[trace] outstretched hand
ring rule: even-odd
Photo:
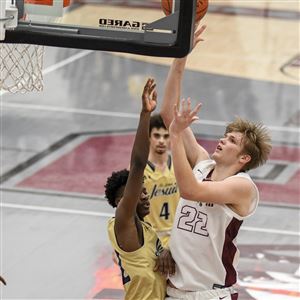
[[[174,118],[170,126],[169,130],[171,134],[177,134],[179,133],[192,124],[194,121],[199,120],[198,114],[202,105],[201,103],[197,104],[193,110],[191,108],[191,102],[190,98],[187,98],[187,100],[183,99],[181,105],[181,109],[178,108],[176,103],[174,106],[174,110],[173,114]]]
[[[196,23],[195,26],[196,29],[194,33],[193,44],[193,49],[195,48],[197,44],[201,41],[205,41],[203,40],[205,39],[201,38],[202,33],[205,31],[206,27],[206,25],[202,25],[198,30],[197,28],[199,24],[200,23]]]
[[[142,96],[142,111],[145,112],[151,112],[155,110],[157,103],[157,93],[155,89],[156,85],[154,79],[150,78],[149,78],[145,84]]]

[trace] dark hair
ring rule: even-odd
[[[166,126],[165,125],[162,118],[159,114],[153,114],[152,116],[151,114],[149,129],[149,135],[150,135],[153,128],[157,128],[158,129],[163,128],[167,130]]]
[[[129,174],[129,171],[126,169],[124,169],[119,171],[113,172],[111,176],[107,178],[107,181],[104,187],[105,187],[105,197],[107,198],[108,202],[112,207],[116,207],[115,200],[116,193],[120,187],[126,185]]]

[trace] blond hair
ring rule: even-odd
[[[264,164],[267,160],[272,148],[271,142],[271,138],[268,129],[261,123],[254,123],[237,117],[234,121],[227,125],[225,133],[234,132],[239,132],[243,134],[243,138],[242,140],[243,144],[243,148],[242,153],[247,154],[251,156],[251,160],[244,166],[243,170],[248,170],[256,168]]]

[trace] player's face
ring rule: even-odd
[[[223,138],[221,138],[212,156],[213,159],[217,162],[221,162],[229,165],[237,162],[238,161],[243,149],[243,134],[239,132],[230,132],[226,134],[225,134]]]
[[[150,205],[149,196],[147,192],[145,187],[143,187],[140,197],[140,199],[137,206],[137,213],[139,217],[143,219],[144,217],[150,213]]]
[[[169,137],[169,133],[166,129],[162,128],[158,128],[160,129],[154,127],[151,131],[150,138],[150,151],[157,154],[164,154],[169,148],[170,141]]]

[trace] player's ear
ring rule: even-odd
[[[240,157],[240,162],[244,164],[246,164],[251,161],[251,156],[248,154],[242,154]]]

